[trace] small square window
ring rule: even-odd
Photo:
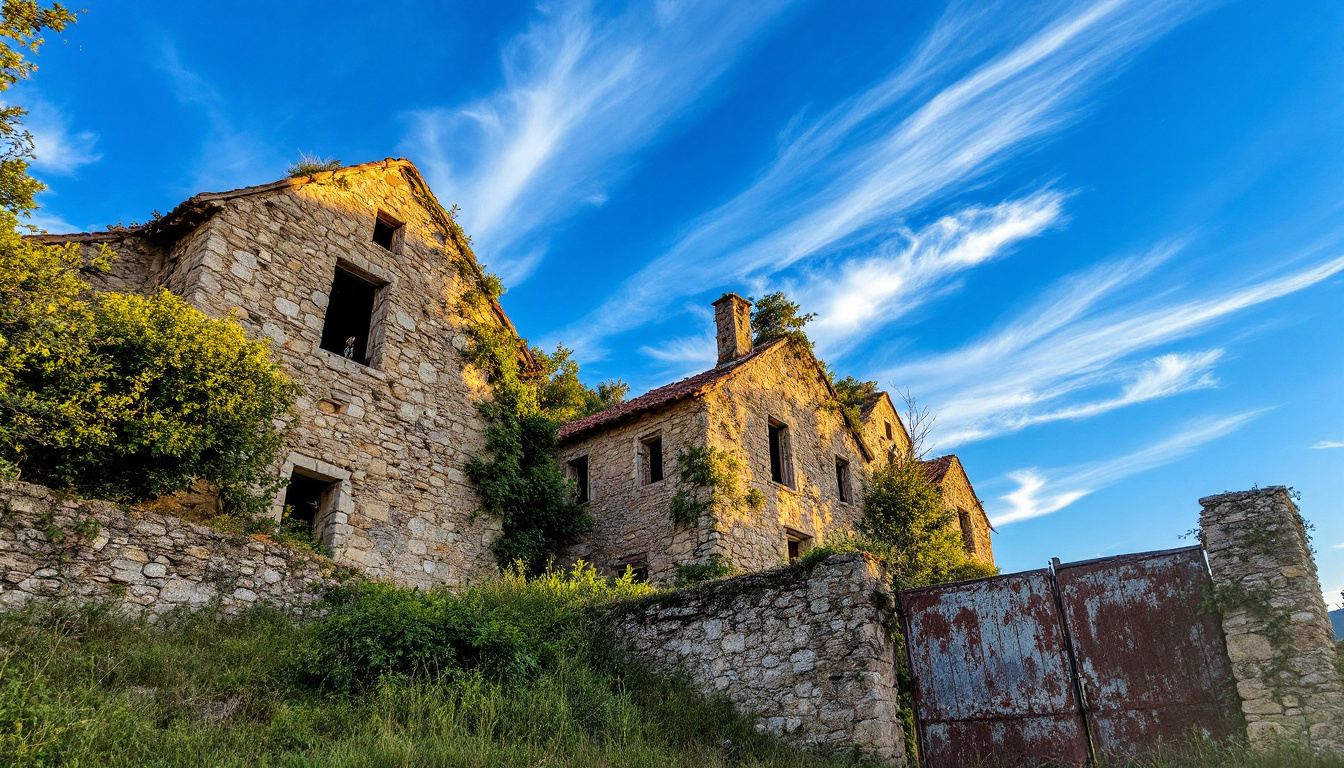
[[[370,357],[370,338],[373,327],[373,317],[376,297],[380,286],[338,263],[335,270],[324,321],[320,347],[341,356],[366,365]]]
[[[615,568],[617,577],[623,577],[629,570],[635,582],[647,582],[649,579],[649,571],[647,563],[647,559],[643,556],[632,556],[634,557],[628,558]]]
[[[810,549],[812,544],[813,539],[810,535],[794,529],[785,528],[786,540],[786,552],[787,562],[792,563],[798,560],[800,556]]]
[[[372,238],[372,241],[389,251],[396,253],[400,252],[400,246],[401,236],[403,232],[404,224],[379,210],[376,217]]]
[[[325,516],[330,509],[341,484],[339,480],[317,477],[294,470],[285,489],[284,502],[284,516],[281,522],[281,527],[292,532],[301,532],[307,534],[316,534],[321,527]]]
[[[589,477],[588,456],[582,456],[568,462],[570,477],[575,481],[575,502],[581,504],[590,501],[589,488]]]
[[[790,488],[794,488],[789,430],[787,426],[771,418],[768,425],[768,432],[771,472],[771,477],[774,482]]]
[[[646,485],[663,481],[663,450],[661,434],[651,436],[641,439],[639,448],[640,468],[640,485]]]
[[[835,461],[838,492],[838,497],[841,502],[852,503],[853,499],[851,483],[851,477],[850,462],[841,457],[837,456]]]

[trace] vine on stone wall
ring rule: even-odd
[[[689,528],[697,526],[705,514],[710,513],[717,507],[728,509],[747,508],[757,512],[764,507],[765,496],[756,488],[741,492],[739,479],[742,472],[742,462],[736,456],[715,447],[684,446],[679,449],[677,457],[677,490],[670,503],[670,513],[673,521],[678,527]]]

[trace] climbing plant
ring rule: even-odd
[[[736,456],[712,446],[702,447],[690,445],[680,447],[677,457],[677,489],[670,502],[670,515],[675,525],[688,529],[697,526],[705,514],[713,511],[716,507],[730,509],[745,507],[754,510],[762,509],[765,500],[762,492],[753,488],[743,493],[740,486],[742,463]]]

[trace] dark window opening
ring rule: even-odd
[[[967,553],[973,555],[977,553],[972,519],[971,514],[964,510],[958,510],[958,516],[964,548]]]
[[[840,457],[836,457],[836,473],[839,501],[848,503],[852,501],[850,466],[849,462]]]
[[[641,440],[641,470],[642,484],[651,484],[663,480],[663,455],[661,434]]]
[[[786,542],[787,562],[792,563],[796,561],[806,552],[811,548],[812,537],[800,531],[785,528]]]
[[[628,561],[618,566],[616,572],[618,577],[623,577],[627,572],[631,572],[635,582],[647,582],[649,579],[649,573],[647,564],[642,557],[638,560],[634,561]]]
[[[568,464],[571,475],[575,482],[575,503],[585,503],[589,501],[589,483],[588,456],[584,456],[571,460]]]
[[[281,523],[284,528],[311,532],[315,530],[333,483],[329,481],[308,476],[295,471],[290,478],[285,497],[285,517]]]
[[[366,364],[375,298],[378,286],[337,265],[325,317],[320,347],[362,364]]]
[[[390,251],[395,252],[399,250],[397,241],[403,224],[393,219],[385,213],[379,212],[376,219],[372,238],[373,242]]]
[[[790,451],[788,427],[771,419],[768,426],[771,473],[771,477],[774,482],[789,487],[793,487],[790,459]]]
[[[888,421],[884,422],[885,428],[886,439],[890,441],[893,439],[893,431],[892,424]]]

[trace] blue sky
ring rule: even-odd
[[[1344,5],[1156,0],[1024,3],[748,2],[417,4],[393,0],[373,14],[365,3],[98,4],[41,56],[38,75],[12,94],[32,111],[40,178],[49,184],[37,223],[58,232],[143,220],[193,194],[276,180],[301,150],[354,163],[401,155],[418,163],[445,204],[456,203],[479,256],[510,287],[503,304],[533,342],[573,346],[590,381],[621,376],[640,392],[713,364],[711,301],[727,289],[753,295],[781,289],[819,316],[810,331],[833,368],[912,392],[938,414],[935,451],[960,454],[999,532],[994,547],[1004,570],[1183,544],[1204,495],[1278,483],[1296,487],[1315,532],[1324,589],[1336,606],[1344,581],[1344,57]]]

